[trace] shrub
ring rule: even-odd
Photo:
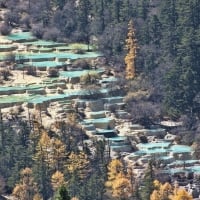
[[[99,74],[95,72],[90,72],[86,74],[85,74],[80,77],[80,82],[84,84],[92,84],[96,83],[99,78]]]
[[[45,31],[42,25],[41,24],[37,24],[39,25],[34,26],[31,31],[33,35],[40,39],[43,38],[44,31]]]
[[[58,77],[59,76],[59,72],[58,69],[54,68],[49,68],[47,72],[47,76],[50,77]]]
[[[6,2],[6,0],[1,0],[0,3],[0,7],[2,8],[6,8],[7,7]]]
[[[160,105],[156,104],[152,103],[154,102],[141,101],[143,100],[130,103],[129,102],[129,107],[127,108],[130,113],[131,113],[132,119],[134,123],[139,123],[147,127],[160,118],[161,112]]]
[[[149,96],[148,92],[144,91],[139,91],[135,92],[128,92],[128,94],[126,96],[124,101],[127,103],[130,103],[136,101],[147,100]]]
[[[30,16],[27,15],[25,16],[21,19],[21,23],[25,25],[25,28],[30,29],[31,27],[31,21]]]
[[[60,32],[57,28],[50,28],[52,29],[47,29],[44,34],[43,37],[44,39],[49,40],[57,41],[58,36],[59,38]]]
[[[10,11],[6,13],[5,16],[4,21],[5,19],[5,23],[13,27],[18,26],[20,21],[20,16],[18,12],[16,11],[12,12]]]
[[[82,49],[76,49],[72,51],[74,52],[72,53],[79,54],[84,54],[86,52]]]
[[[37,71],[35,67],[33,67],[29,66],[28,68],[27,66],[26,73],[28,75],[36,76],[37,75]]]
[[[3,23],[0,27],[0,31],[2,35],[9,35],[11,31],[12,30],[10,26],[4,23],[4,25]]]
[[[72,39],[74,41],[80,42],[84,42],[87,41],[87,35],[84,33],[80,31],[77,30],[73,32]]]
[[[86,60],[80,59],[75,61],[74,61],[72,65],[72,67],[77,68],[86,69],[90,69],[90,66]]]
[[[2,78],[2,79],[6,81],[9,80],[9,76],[13,75],[12,74],[9,69],[8,69],[4,68],[6,69],[0,69],[0,75]]]
[[[86,87],[86,91],[85,94],[82,94],[78,97],[81,99],[96,100],[104,97],[104,94],[102,94],[99,88],[93,85],[89,85],[91,86]]]
[[[11,63],[15,63],[16,59],[15,60],[16,56],[14,53],[10,53],[6,56],[5,60],[6,62]]]
[[[85,52],[85,51],[82,46],[83,45],[77,43],[73,45],[73,50],[74,48],[73,52],[77,54],[84,54]]]

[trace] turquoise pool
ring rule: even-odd
[[[40,67],[38,68],[42,67],[46,67],[48,68],[55,67],[62,67],[63,65],[63,63],[62,62],[48,61],[43,61],[41,62],[28,62],[24,64],[27,65],[31,65],[29,66]]]
[[[143,143],[145,144],[141,143],[136,146],[140,149],[150,150],[151,149],[164,149],[169,148],[169,147],[171,143],[169,142],[160,142],[156,143]]]
[[[26,40],[31,39],[35,39],[35,37],[29,32],[17,32],[19,33],[14,33],[7,36],[7,39],[15,41]]]
[[[191,153],[193,151],[191,147],[184,145],[172,145],[169,150],[170,151],[174,153]]]

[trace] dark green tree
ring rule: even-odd
[[[142,185],[141,192],[140,190],[141,195],[141,199],[144,200],[149,200],[150,198],[150,196],[154,189],[153,180],[154,182],[154,177],[153,162],[151,159],[148,164],[148,167],[145,173]]]
[[[71,199],[66,188],[66,186],[62,185],[58,190],[55,197],[54,196],[54,200],[70,200]]]

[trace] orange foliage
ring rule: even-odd
[[[133,21],[131,20],[128,25],[128,32],[126,42],[126,48],[128,51],[127,55],[125,56],[126,72],[126,79],[133,79],[135,76],[135,61],[137,49],[137,41],[135,37],[135,32],[133,24]]]

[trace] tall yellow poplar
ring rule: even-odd
[[[126,54],[124,61],[125,59],[126,71],[126,79],[129,80],[134,78],[135,76],[135,61],[137,50],[137,41],[135,35],[135,31],[134,27],[133,22],[131,19],[128,24],[128,32],[126,42],[126,50],[128,51],[127,56]]]
[[[122,199],[126,199],[131,196],[133,191],[132,190],[131,180],[128,177],[123,171],[123,165],[121,161],[117,159],[113,159],[109,164],[108,167],[108,171],[107,176],[108,174],[108,181],[104,184],[111,190],[113,197],[116,197]]]
[[[109,163],[108,168],[108,181],[106,182],[106,186],[108,187],[112,187],[113,183],[113,182],[116,178],[117,174],[118,174],[123,171],[123,165],[121,161],[117,159],[114,159]]]
[[[43,131],[40,139],[36,148],[37,152],[34,158],[34,160],[36,160],[48,163],[49,165],[50,161],[50,153],[51,149],[50,138],[47,133],[46,131]]]

